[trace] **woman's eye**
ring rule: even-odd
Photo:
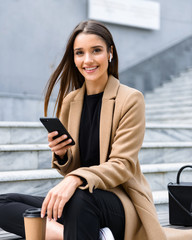
[[[76,50],[75,55],[82,55],[83,53],[83,51],[77,51]]]
[[[94,48],[94,53],[98,53],[102,51],[101,50],[100,48],[96,48],[95,50]]]

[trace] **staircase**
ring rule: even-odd
[[[170,82],[165,83],[160,87],[157,88],[152,92],[145,95],[146,109],[146,132],[144,142],[140,154],[140,161],[142,165],[142,169],[152,187],[154,199],[159,216],[164,211],[168,212],[168,203],[167,184],[170,182],[175,182],[178,169],[184,165],[188,164],[192,165],[192,69],[188,69],[177,77],[172,78]],[[182,181],[192,181],[191,172],[187,170],[182,176]]]
[[[142,170],[150,185],[152,190],[155,204],[161,224],[166,225],[168,222],[168,204],[167,183],[176,181],[176,175],[179,168],[186,164],[192,164],[192,71],[190,69],[178,77],[160,87],[153,92],[146,94],[145,98],[146,104],[146,131],[143,145],[139,155]],[[39,122],[0,122],[0,193],[15,192],[38,195],[44,195],[63,178],[56,170],[51,169],[51,152],[47,144],[47,132]],[[182,176],[182,181],[192,181],[191,172],[187,170]],[[0,239],[8,239],[5,232],[0,231]],[[161,217],[166,211],[166,219]]]
[[[165,83],[160,87],[155,89],[153,92],[146,94],[145,98],[146,102],[146,118],[147,122],[169,123],[171,124],[175,123],[179,124],[183,124],[192,123],[192,69],[190,69],[179,76],[172,79],[172,81]]]

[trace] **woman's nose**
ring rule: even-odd
[[[89,63],[93,62],[93,58],[92,58],[91,54],[87,53],[86,55],[85,53],[84,63]]]

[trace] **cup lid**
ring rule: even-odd
[[[27,209],[23,215],[25,217],[41,217],[41,208],[29,208],[31,209]]]

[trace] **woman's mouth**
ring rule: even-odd
[[[99,66],[94,66],[96,67],[84,67],[84,69],[87,73],[91,73],[95,71],[98,67]]]

